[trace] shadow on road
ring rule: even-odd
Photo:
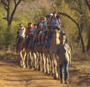
[[[20,56],[16,54],[11,53],[7,53],[3,55],[0,55],[0,61],[3,61],[7,63],[12,63],[18,66],[19,66]],[[11,65],[14,67],[16,66]],[[2,66],[2,65],[1,64],[1,66]]]

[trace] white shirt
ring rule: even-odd
[[[19,27],[19,35],[23,37],[25,37],[25,34],[26,30],[23,26],[21,29]]]

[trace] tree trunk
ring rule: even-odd
[[[90,10],[90,4],[88,0],[85,0],[89,10]]]
[[[89,31],[88,40],[87,47],[87,51],[89,51],[90,49],[90,24],[89,26]]]
[[[82,50],[83,54],[85,51],[85,47],[83,39],[81,32],[81,29],[78,25],[77,28],[78,26],[79,37],[81,41]]]

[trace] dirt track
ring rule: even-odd
[[[0,61],[0,87],[60,87],[61,86],[59,81],[55,80],[52,80],[54,79],[50,76],[47,76],[41,72],[37,71],[35,71],[32,69],[23,69],[16,65],[12,63],[6,63],[2,61]]]
[[[79,72],[76,70],[71,69],[70,72],[70,77],[69,82],[70,80],[70,85],[60,84],[60,81],[58,80],[54,80],[51,76],[47,76],[47,75],[39,71],[35,71],[32,69],[22,69],[19,65],[18,63],[12,62],[8,62],[6,59],[5,61],[1,60],[0,61],[0,87],[85,87],[90,87],[90,85],[87,85],[84,81],[85,84],[84,85],[82,83],[84,82],[82,82],[80,83],[77,82],[83,81],[81,77],[80,79],[79,76],[78,78]],[[83,85],[80,85],[78,86],[78,84],[82,84]]]

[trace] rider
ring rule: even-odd
[[[24,28],[22,23],[20,23],[19,26],[19,28],[17,32],[17,39],[19,37],[23,37],[24,39],[25,35],[25,30],[26,32],[25,26]]]
[[[22,26],[24,25],[21,23],[19,24],[19,28],[17,32],[17,36],[16,45],[16,49],[18,45],[21,40],[25,38],[25,36],[26,28]]]
[[[44,32],[43,34],[44,28],[44,23],[43,16],[40,20],[40,22],[38,26],[38,45],[40,42],[40,36],[41,38],[42,43],[44,40]]]
[[[58,16],[57,12],[54,12],[52,17],[51,20],[51,29],[59,29],[60,27],[61,22],[60,19],[59,14]]]
[[[53,34],[53,32],[51,28],[52,28],[51,23],[51,19],[53,15],[51,12],[48,16],[47,14],[47,29],[48,27],[47,34],[47,39],[48,37],[46,46],[49,47],[50,46]]]
[[[48,39],[47,35],[48,27],[48,21],[46,17],[43,18],[44,22],[44,31],[43,29],[44,37],[44,41],[47,42],[47,37]]]
[[[26,31],[26,37],[27,37],[27,40],[26,40],[26,47],[28,47],[28,45],[31,45],[31,43],[30,42],[32,42],[33,43],[35,39],[35,27],[32,24],[31,22],[28,23],[27,31]],[[30,40],[31,40],[31,41]],[[29,42],[30,41],[30,42]]]

